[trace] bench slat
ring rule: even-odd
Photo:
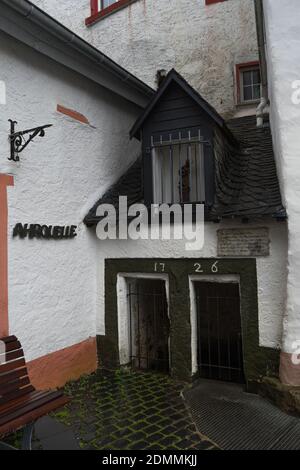
[[[44,396],[50,392],[48,391],[36,391],[34,390],[23,396],[16,398],[12,400],[7,403],[0,406],[0,416],[3,416],[21,407],[22,406],[24,406],[34,399],[40,398]]]
[[[7,343],[18,341],[17,337],[13,335],[12,336],[4,337],[5,338],[0,338],[2,342]]]
[[[6,352],[15,351],[21,349],[22,349],[21,343],[18,341],[13,341],[6,344]]]
[[[34,387],[31,385],[21,344],[15,336],[9,336],[4,338],[0,338],[5,344],[6,354],[0,354],[0,435],[5,435],[14,432],[28,424],[32,423],[39,418],[67,404],[71,400],[59,392],[36,391]]]
[[[9,361],[10,361],[24,357],[24,353],[22,348],[18,350],[12,352],[8,352],[4,354],[0,355],[0,361],[8,362]],[[0,363],[1,365],[1,362]]]
[[[21,414],[29,413],[39,407],[49,404],[54,401],[63,396],[61,392],[49,392],[42,397],[32,398],[30,402],[23,406],[15,410],[12,410],[10,413],[0,416],[0,427],[6,423],[11,420],[17,419]]]

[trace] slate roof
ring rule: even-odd
[[[224,136],[222,132],[216,132],[214,140],[215,158],[215,200],[209,216],[212,220],[232,217],[248,218],[269,217],[282,218],[286,216],[282,203],[275,162],[270,127],[257,128],[255,116],[231,119],[225,123],[240,145],[232,147]],[[86,216],[85,221],[86,225],[93,225],[99,220],[96,216],[96,211],[99,204],[110,203],[117,207],[119,195],[127,196],[129,205],[143,201],[143,187],[142,160],[140,157],[119,180],[103,195]]]

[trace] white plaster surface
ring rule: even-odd
[[[221,113],[225,115],[248,112],[247,108],[239,109],[235,108],[235,64],[249,62],[258,59],[254,9],[254,2],[250,0],[230,0],[206,6],[204,0],[140,0],[89,27],[85,27],[85,18],[90,16],[90,0],[33,0],[33,2],[90,42],[107,55],[151,86],[155,87],[156,70],[174,68],[212,104]]]
[[[293,82],[300,79],[300,38],[299,34],[300,12],[300,0],[264,0],[266,27],[266,33],[269,79],[269,88],[271,104],[271,123],[282,194],[288,215],[288,231],[289,235],[288,258],[287,301],[284,325],[284,333],[283,350],[288,353],[294,352],[293,342],[300,339],[300,246],[299,242],[300,224],[300,166],[299,162],[300,146],[299,132],[300,126],[300,104],[293,103],[292,96],[294,92]]]
[[[9,314],[10,332],[21,338],[28,360],[68,347],[96,334],[97,302],[98,295],[97,266],[95,255],[97,247],[95,236],[82,222],[85,215],[99,197],[127,168],[139,153],[139,144],[129,140],[128,133],[139,113],[140,109],[92,82],[1,33],[0,38],[0,79],[6,83],[6,105],[0,105],[0,172],[14,174],[15,187],[8,188],[9,224],[8,231],[9,253]],[[33,240],[12,238],[13,227],[17,222],[56,225],[78,225],[78,237],[73,240]],[[21,155],[19,164],[8,162],[10,148],[8,139],[9,129],[8,118],[16,119],[20,130],[50,123],[54,126],[48,130],[44,139],[36,138]],[[82,124],[56,111],[57,103],[84,114],[93,126]]]

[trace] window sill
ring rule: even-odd
[[[91,26],[97,22],[126,7],[129,6],[137,1],[138,0],[119,0],[119,1],[102,10],[95,14],[90,16],[91,17],[86,18],[85,22],[86,26]]]

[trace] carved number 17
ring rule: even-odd
[[[155,263],[154,270],[156,272],[165,272],[165,264],[163,263]]]

